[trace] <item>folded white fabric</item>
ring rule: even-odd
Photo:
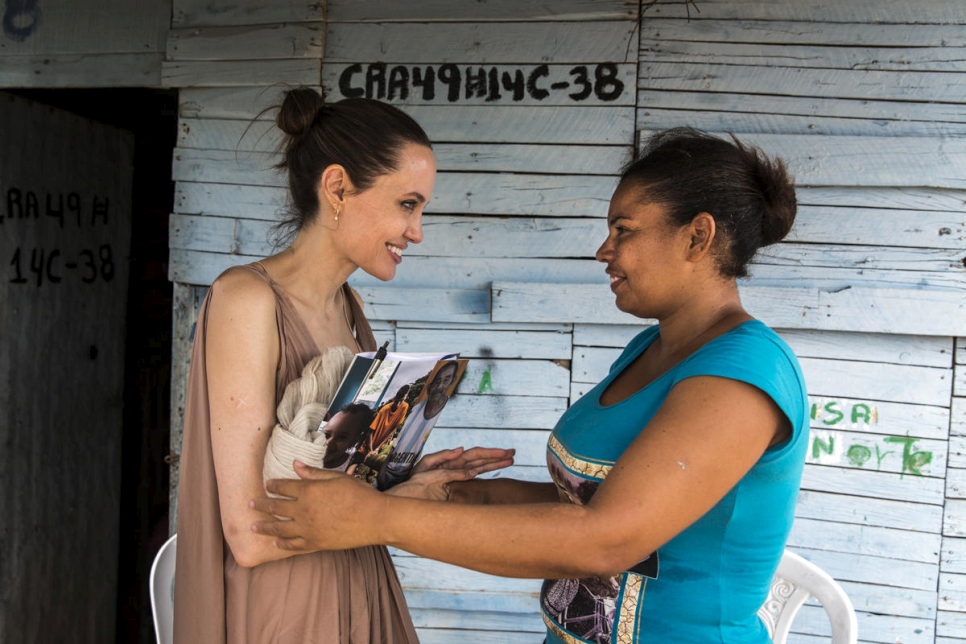
[[[291,463],[296,459],[315,467],[321,468],[326,449],[326,440],[323,433],[315,431],[323,419],[326,410],[354,356],[353,352],[345,346],[331,348],[307,363],[303,369],[301,377],[289,383],[277,408],[277,423],[273,429],[267,448],[263,468],[263,481],[274,478],[298,479]]]

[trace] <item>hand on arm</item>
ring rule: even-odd
[[[277,515],[294,518],[294,522],[269,521],[259,524],[258,531],[277,536],[280,547],[340,548],[377,543],[392,545],[416,554],[492,574],[516,577],[549,578],[612,575],[637,563],[700,518],[748,472],[778,434],[787,430],[787,420],[770,397],[751,385],[723,378],[695,377],[676,385],[656,415],[627,449],[586,507],[560,503],[534,503],[503,505],[444,504],[382,495],[340,478],[324,477],[318,482],[271,482],[268,490],[296,498],[292,501],[257,500],[256,507]]]

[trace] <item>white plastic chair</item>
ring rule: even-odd
[[[816,565],[792,552],[785,550],[772,584],[766,601],[757,613],[766,626],[775,644],[785,644],[793,620],[800,608],[811,595],[819,601],[829,617],[832,631],[832,644],[857,644],[857,623],[853,605],[845,592],[836,580]]]
[[[171,644],[173,640],[173,615],[176,548],[176,542],[177,534],[170,537],[161,547],[155,558],[150,571],[150,597],[156,636],[158,644]]]

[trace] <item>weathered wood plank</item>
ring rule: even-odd
[[[4,56],[0,74],[0,87],[95,88],[124,87],[159,87],[162,83],[161,73],[163,53],[134,53],[110,54],[73,54],[18,56]]]
[[[517,217],[509,218],[453,216],[426,216],[423,222],[425,241],[413,250],[416,254],[431,256],[475,257],[591,257],[596,250],[595,242],[602,242],[606,234],[606,225],[600,219],[576,218],[529,218]]]
[[[966,538],[954,537],[945,534],[942,542],[941,563],[941,570],[944,572],[966,574]]]
[[[748,65],[717,65],[712,68],[700,63],[642,61],[639,70],[639,87],[654,90],[723,92],[754,95],[761,94],[867,100],[893,100],[910,102],[930,100],[951,103],[963,102],[966,97],[966,90],[956,86],[957,72],[931,72],[927,74],[908,74],[896,71],[856,70],[771,67]]]
[[[184,88],[179,92],[179,118],[184,119],[214,120],[219,119],[238,120],[247,124],[251,119],[268,120],[275,120],[275,111],[267,109],[281,104],[283,93],[288,87],[269,85],[264,87],[252,86],[224,87]]]
[[[811,358],[801,357],[800,362],[811,394],[823,396],[843,396],[853,398],[939,406],[948,405],[951,375],[949,370],[940,368]]]
[[[888,581],[888,577],[875,583],[859,583],[847,581],[840,582],[856,609],[885,613],[894,616],[927,619],[934,619],[936,614],[937,600],[935,589],[911,589],[898,587],[884,582]]]
[[[626,145],[634,142],[635,110],[632,106],[600,106],[558,107],[498,105],[472,106],[424,106],[415,105],[400,107],[418,121],[433,141],[460,142]]]
[[[966,499],[966,469],[960,469],[951,467],[947,469],[946,478],[946,496],[950,499]]]
[[[576,260],[492,258],[453,258],[405,257],[392,284],[402,287],[466,288],[477,289],[488,289],[493,281],[512,279],[524,274],[536,281],[548,283],[570,283],[577,282],[606,284],[606,275],[602,273],[600,265],[591,260]],[[351,279],[352,284],[378,285],[379,281],[363,272],[356,272]]]
[[[817,137],[798,135],[761,135],[749,134],[742,137],[743,141],[758,146],[768,154],[781,157],[787,164],[797,183],[804,185],[843,186],[860,184],[866,186],[927,186],[943,188],[966,188],[966,145],[966,141],[952,138],[933,140],[916,137],[883,138],[871,137]]]
[[[531,172],[547,174],[609,175],[616,176],[632,154],[632,146],[548,145],[524,144],[487,144],[477,143],[461,144],[439,143],[433,149],[439,171],[455,172]]]
[[[667,19],[643,21],[641,27],[641,44],[666,41],[709,42],[738,42],[786,46],[790,43],[809,45],[865,47],[925,47],[948,48],[951,52],[966,46],[966,36],[958,23],[925,25],[858,21],[841,23],[817,21],[814,16],[804,21],[782,21],[760,20],[755,16],[745,20],[705,20]]]
[[[275,83],[298,85],[318,85],[321,64],[319,59],[309,58],[290,58],[277,60],[211,61],[185,61],[163,62],[161,72],[162,84],[166,87],[174,87],[263,86]]]
[[[248,152],[252,151],[272,153],[276,150],[282,136],[281,131],[277,129],[272,121],[247,121],[212,119],[180,118],[178,123],[177,144],[178,148],[191,148],[205,150],[227,150]]]
[[[956,574],[943,571],[940,575],[939,582],[939,589],[938,606],[941,610],[961,612],[966,612],[966,574]]]
[[[488,428],[497,427],[511,429],[541,429],[548,430],[554,427],[560,416],[567,408],[567,399],[554,397],[522,396],[464,395],[451,398],[445,409],[445,426],[457,428]]]
[[[856,615],[862,642],[874,642],[878,644],[893,644],[898,641],[907,644],[932,644],[936,633],[936,624],[934,618],[925,619],[912,617],[900,617],[881,612],[873,606],[865,607],[865,611],[857,610]],[[830,634],[828,623],[828,616],[822,608],[812,603],[802,607],[795,619],[794,630],[805,629],[815,634],[824,633],[825,637],[819,642],[828,642]]]
[[[960,397],[966,396],[966,366],[962,365],[956,365],[954,372],[954,376],[953,395]]]
[[[963,205],[966,201],[966,191],[927,188],[879,187],[874,188],[862,187],[818,187],[796,186],[796,195],[800,205],[919,210],[926,211],[943,211],[963,214]]]
[[[943,535],[954,537],[966,537],[966,500],[951,498],[947,498],[944,510],[944,516]]]
[[[437,350],[441,347],[450,347],[465,357],[478,358],[570,360],[572,353],[571,334],[565,333],[530,331],[500,331],[480,329],[475,330],[421,329],[405,328],[399,330],[397,337],[401,346],[406,346],[408,351],[424,351]]]
[[[786,241],[831,244],[850,244],[862,246],[899,246],[925,248],[940,248],[961,250],[966,244],[966,214],[935,211],[801,206]]]
[[[955,72],[962,63],[963,55],[960,49],[943,46],[884,47],[880,46],[837,46],[831,43],[811,44],[789,41],[779,44],[753,42],[740,32],[747,42],[728,42],[725,37],[720,41],[660,40],[641,40],[640,63],[645,64],[650,62],[715,65],[741,65],[775,67],[918,72]]]
[[[474,172],[517,171],[563,174],[594,174],[615,175],[631,154],[631,146],[615,146],[460,143],[438,143],[433,146],[438,168],[443,171],[470,171]],[[179,123],[178,148],[195,148],[203,150],[228,150],[238,153],[274,153],[281,139],[281,132],[269,121],[244,122],[217,120],[182,119]]]
[[[950,368],[951,343],[949,338],[905,335],[861,334],[829,331],[780,330],[779,334],[798,356],[902,364]],[[634,337],[644,329],[644,325],[614,326],[578,324],[574,326],[574,346],[581,346],[622,348]]]
[[[416,631],[421,644],[449,644],[455,641],[472,641],[481,644],[541,644],[544,640],[546,631],[524,633],[520,632],[507,632],[458,628],[460,629],[425,628],[417,627]]]
[[[281,188],[286,186],[286,179],[283,174],[271,167],[276,161],[276,156],[263,152],[223,150],[201,150],[186,148],[175,148],[172,165],[172,179],[179,182],[197,182],[230,183],[244,185],[277,187]]]
[[[921,137],[953,137],[966,135],[966,124],[946,121],[926,121],[913,117],[915,110],[910,106],[910,117],[899,120],[874,119],[870,117],[858,118],[846,118],[823,116],[804,116],[788,113],[789,107],[780,112],[757,113],[752,111],[742,112],[683,110],[646,107],[637,110],[638,126],[651,130],[660,130],[682,126],[687,126],[710,132],[732,132],[736,134],[775,134],[816,136]],[[755,109],[755,97],[746,96],[747,109]],[[763,97],[766,101],[774,97]]]
[[[966,638],[966,613],[960,612],[946,611],[940,608],[937,614],[936,627],[937,634],[950,638],[955,638],[954,641],[959,642]]]
[[[438,173],[432,199],[427,206],[428,213],[450,213],[510,215],[604,217],[617,181],[612,177],[592,176],[553,176],[530,174]],[[285,205],[286,191],[275,177],[259,166],[254,170],[272,178],[263,180],[269,186],[250,186],[259,177],[250,175],[245,167],[225,177],[246,185],[222,185],[218,182],[206,183],[185,183],[188,179],[180,178],[176,189],[175,212],[214,214],[272,219],[279,207]],[[218,175],[222,173],[185,167],[186,174],[192,171]]]
[[[897,122],[907,120],[927,129],[932,124],[964,124],[966,117],[957,103],[920,103],[915,96],[903,101],[864,100],[818,94],[814,96],[773,95],[740,93],[726,88],[718,92],[707,92],[700,89],[667,91],[663,89],[646,87],[638,89],[637,110],[657,110],[733,114],[737,118],[744,114],[750,116],[784,115],[830,119],[841,119],[877,122]],[[687,118],[691,114],[681,113],[681,119]]]
[[[877,23],[957,25],[964,22],[962,7],[939,0],[925,0],[912,6],[902,0],[883,0],[875,2],[854,2],[843,5],[829,5],[817,0],[809,0],[789,4],[782,2],[777,3],[766,0],[704,0],[700,5],[700,16],[692,11],[691,16],[698,21],[711,19],[815,22],[818,15],[824,23]],[[676,1],[670,2],[660,2],[642,11],[642,19],[674,18],[681,19],[687,15],[684,3]]]
[[[621,145],[633,141],[635,128],[635,108],[631,106],[601,106],[557,107],[498,105],[469,106],[455,105],[405,105],[399,107],[418,121],[433,141],[450,142],[576,144]],[[186,88],[180,92],[180,116],[184,119],[201,119],[205,127],[220,128],[224,131],[213,136],[237,142],[252,119],[274,120],[275,112],[266,109],[281,103],[283,87],[269,86],[265,87]],[[213,125],[212,120],[228,120],[225,125]],[[208,147],[202,144],[182,146],[187,147]]]
[[[933,618],[928,619],[896,616],[877,608],[871,608],[871,612],[857,610],[858,631],[861,635],[859,641],[872,644],[934,644],[935,622]],[[827,613],[815,603],[809,602],[800,611],[792,625],[793,630],[797,633],[804,633],[818,637],[817,641],[805,642],[800,644],[811,644],[826,643],[830,641],[831,633]],[[795,644],[790,637],[789,644]]]
[[[941,546],[941,536],[937,534],[899,530],[891,528],[845,524],[796,517],[788,542],[788,548],[805,548],[920,562],[938,565]]]
[[[190,60],[252,60],[310,58],[322,58],[324,32],[321,23],[302,23],[298,24],[282,24],[235,27],[172,29],[169,33],[166,48],[167,61]]]
[[[751,263],[749,267],[749,279],[739,280],[740,284],[759,285],[800,287],[804,285],[809,285],[823,291],[835,293],[853,288],[929,290],[960,292],[964,289],[963,274],[955,271],[934,272],[918,271],[880,270],[859,268],[825,267],[810,267],[776,264],[761,264]],[[906,332],[898,328],[897,333]]]
[[[636,98],[637,63],[600,62],[584,65],[510,64],[488,65],[477,63],[467,65],[445,64],[388,64],[384,62],[327,63],[322,70],[322,88],[331,101],[352,96],[372,98],[402,105],[437,104],[487,105],[633,105]]]
[[[636,20],[638,13],[638,3],[626,0],[558,0],[552,3],[535,0],[491,0],[481,3],[455,5],[449,0],[396,0],[388,4],[382,0],[330,0],[327,4],[327,18],[334,22],[359,21],[500,21],[547,21]]]
[[[883,498],[906,502],[925,503],[942,506],[944,499],[944,485],[940,479],[921,477],[903,477],[890,473],[847,469],[806,464],[802,481],[802,489],[816,491],[847,494],[864,497]]]
[[[966,253],[961,246],[945,249],[909,248],[848,245],[841,243],[835,244],[811,244],[781,243],[761,248],[755,257],[755,265],[774,264],[779,265],[845,267],[877,269],[940,272],[946,271],[966,278]]]
[[[866,407],[872,410],[873,425],[887,420],[877,407],[878,401],[908,403],[918,406],[926,405],[941,409],[949,403],[949,369],[807,357],[798,356],[812,398],[818,427],[849,427],[849,419],[842,415],[849,411],[841,406],[830,408],[823,416],[820,410],[825,409],[830,397],[833,402],[843,398],[863,400]],[[587,347],[576,345],[573,352],[573,377],[574,382],[595,383],[604,379],[622,349]],[[940,422],[948,418],[948,414],[931,414]],[[853,415],[864,417],[868,412],[856,411]],[[909,412],[900,412],[903,417],[914,416]],[[868,424],[863,420],[858,424],[864,428]],[[888,411],[894,410],[896,406],[889,406]]]
[[[366,305],[367,317],[379,320],[424,320],[444,322],[471,322],[478,319],[489,319],[490,302],[489,293],[483,290],[435,289],[400,289],[389,287],[377,287],[359,286],[357,289]]]
[[[5,5],[4,24],[10,30],[0,41],[0,54],[6,67],[10,56],[34,56],[45,57],[55,65],[58,55],[163,53],[165,38],[169,28],[171,8],[170,0],[155,2],[144,0],[75,0],[63,3],[32,3],[16,2]]]
[[[535,25],[524,22],[462,22],[444,26],[432,23],[332,23],[326,35],[325,52],[326,63],[351,63],[377,61],[402,61],[419,64],[471,63],[475,65],[514,64],[526,61],[553,64],[636,63],[637,25],[635,21],[616,21],[546,22]]]
[[[960,328],[966,327],[966,306],[961,293],[955,290],[929,290],[859,287],[833,291],[807,287],[739,286],[747,311],[774,328],[802,328],[946,336],[961,335]],[[493,301],[492,320],[499,321],[561,322],[613,324],[632,324],[636,318],[615,309],[611,292],[596,285],[555,285],[512,282],[494,282],[492,287]],[[932,311],[930,317],[919,315],[922,310]]]
[[[573,326],[569,324],[512,323],[501,323],[489,321],[485,321],[481,324],[477,323],[426,322],[421,321],[402,321],[394,325],[400,329],[439,329],[462,330],[523,331],[540,331],[564,333],[572,333]]]
[[[543,107],[539,106],[401,106],[403,110],[417,120],[434,142],[465,142],[624,145],[633,141],[635,128],[635,109],[630,106]],[[281,103],[280,88],[244,88],[189,88],[182,91],[180,97],[180,114],[183,122],[189,118],[194,125],[190,144],[179,142],[180,147],[216,147],[225,143],[206,144],[205,139],[210,136],[216,141],[231,141],[233,149],[252,119],[267,121],[274,120],[275,111],[265,109]]]
[[[537,360],[512,360],[480,358],[471,360],[456,391],[462,393],[484,395],[525,395],[560,397],[569,396],[569,370],[553,361]]]
[[[287,190],[281,187],[238,185],[229,185],[213,183],[197,183],[178,180],[175,187],[174,212],[179,213],[249,218],[254,219],[275,220],[287,201]]]
[[[935,591],[939,576],[939,572],[936,566],[929,563],[900,561],[895,559],[801,548],[795,548],[793,551],[819,566],[837,580],[884,585],[930,592],[933,597],[932,602],[935,607]]]
[[[960,365],[966,364],[966,337],[955,338],[955,364]]]
[[[950,435],[961,436],[966,435],[966,398],[959,397],[955,397],[951,400],[950,421]]]
[[[434,429],[427,442],[424,453],[459,447],[485,446],[494,447],[512,448],[516,450],[514,461],[515,465],[546,469],[547,440],[550,434],[549,430],[512,430],[497,428],[465,428],[439,427]]]
[[[943,517],[942,508],[935,505],[919,504],[887,499],[877,499],[803,490],[799,495],[795,513],[797,517],[843,523],[851,523],[941,534]],[[867,578],[848,577],[857,581],[869,581]],[[920,587],[914,583],[909,587]],[[947,549],[944,541],[943,550]]]
[[[464,610],[539,615],[539,589],[529,593],[491,590],[487,586],[486,590],[461,590],[456,592],[446,589],[404,588],[409,608],[451,610]]]
[[[449,628],[458,629],[459,631],[489,628],[496,632],[518,632],[530,629],[536,629],[539,623],[539,615],[523,615],[515,613],[502,613],[466,611],[429,610],[415,609],[410,611],[414,625],[418,627]]]
[[[433,288],[488,289],[492,281],[513,279],[524,273],[536,281],[550,283],[597,282],[606,284],[606,276],[600,272],[600,265],[590,260],[550,260],[546,259],[472,258],[468,259],[405,257],[392,284],[400,288]],[[266,254],[238,255],[207,251],[196,251],[172,248],[169,257],[169,276],[177,281],[196,284],[208,284],[216,275],[229,266],[258,259]],[[358,270],[349,280],[355,286],[379,286],[385,283]],[[518,327],[527,323],[513,322]]]
[[[256,0],[244,0],[215,6],[207,0],[173,0],[172,25],[176,27],[188,27],[277,24],[294,22],[323,20],[325,4],[313,0],[276,0],[269,3]]]

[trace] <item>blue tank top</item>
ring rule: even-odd
[[[615,377],[645,350],[658,335],[658,327],[649,327],[632,340],[611,368],[609,375],[563,414],[548,440],[548,466],[562,496],[575,503],[586,504],[617,460],[654,415],[676,383],[693,376],[717,376],[749,383],[769,395],[790,421],[792,433],[789,439],[767,450],[747,474],[706,514],[635,567],[613,578],[545,580],[541,594],[541,609],[548,629],[547,642],[607,644],[694,642],[698,643],[765,644],[771,641],[756,612],[765,600],[791,528],[808,442],[808,400],[800,365],[790,348],[770,328],[753,319],[714,339],[634,395],[611,406],[600,405],[600,396]]]

